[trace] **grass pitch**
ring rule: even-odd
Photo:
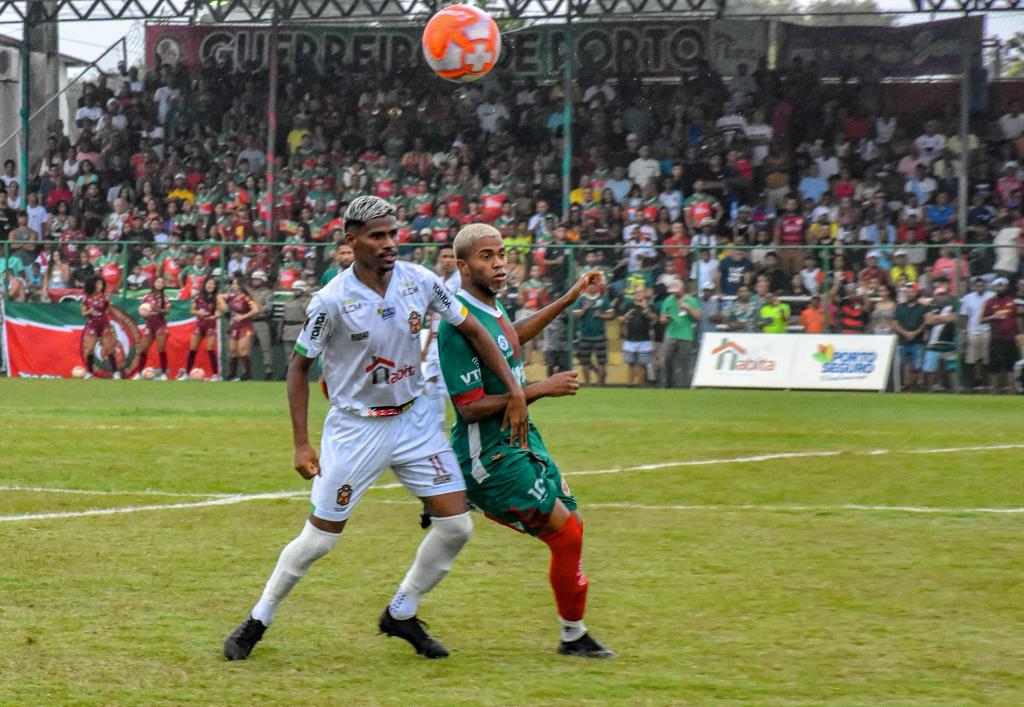
[[[307,511],[306,485],[290,468],[290,439],[283,385],[2,380],[0,392],[0,704],[614,703],[1019,704],[1024,701],[1021,537],[1024,514],[987,512],[1023,506],[1024,400],[969,397],[721,391],[583,390],[577,398],[541,401],[531,411],[581,504],[586,523],[585,565],[592,581],[587,621],[594,634],[621,653],[616,661],[588,662],[557,656],[554,606],[546,581],[547,547],[476,517],[476,532],[448,578],[424,603],[421,614],[453,652],[447,661],[423,661],[404,643],[376,635],[375,620],[407,568],[419,539],[418,508],[401,489],[373,489],[357,510],[341,542],[300,584],[249,661],[229,664],[219,656],[222,640],[250,609],[283,546],[298,532]],[[290,492],[297,496],[236,502],[218,495]],[[95,491],[85,494],[31,489],[38,487]],[[72,515],[95,509],[117,509],[108,515]]]

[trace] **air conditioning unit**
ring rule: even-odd
[[[20,50],[15,47],[0,47],[0,82],[14,82],[20,80]]]

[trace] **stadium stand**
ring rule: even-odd
[[[398,202],[401,256],[432,266],[437,245],[449,242],[462,224],[486,220],[501,229],[516,252],[505,303],[514,311],[560,291],[580,267],[606,268],[611,305],[624,317],[639,293],[658,305],[684,288],[701,298],[710,313],[706,324],[739,331],[763,328],[758,312],[773,292],[788,304],[783,323],[791,330],[892,332],[893,310],[913,287],[929,298],[938,287],[966,295],[973,277],[987,287],[1003,276],[1023,308],[1021,195],[1024,119],[1019,102],[994,110],[981,105],[971,118],[968,231],[958,234],[956,158],[962,148],[951,113],[917,119],[892,104],[871,72],[831,82],[820,81],[812,62],[769,70],[765,61],[726,79],[706,66],[677,82],[645,83],[633,77],[606,78],[582,65],[573,96],[573,173],[568,211],[562,209],[562,85],[516,84],[498,75],[477,84],[442,90],[421,65],[397,72],[344,70],[323,77],[308,67],[281,76],[276,198],[272,204],[266,176],[266,71],[236,71],[211,59],[196,76],[179,65],[127,70],[86,85],[72,126],[52,124],[45,153],[33,156],[27,196],[18,193],[16,165],[9,160],[0,179],[0,230],[7,238],[2,281],[5,298],[46,302],[74,292],[96,270],[117,290],[140,293],[160,274],[185,298],[191,293],[190,276],[266,273],[277,291],[289,293],[299,280],[315,290],[334,268],[333,245],[343,238],[342,210],[357,194],[372,193]],[[649,337],[661,342],[664,324],[655,323]],[[277,302],[272,318],[279,323],[285,297]],[[554,341],[555,361],[566,343]]]

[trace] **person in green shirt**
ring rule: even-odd
[[[591,381],[591,372],[595,373],[600,386],[606,385],[608,343],[606,333],[606,322],[616,316],[610,301],[602,294],[598,280],[593,280],[588,286],[584,294],[572,308],[571,315],[578,321],[577,359],[583,367],[585,383],[589,385]]]
[[[551,554],[549,578],[555,597],[560,627],[560,654],[586,658],[613,658],[616,654],[591,637],[583,621],[589,583],[582,569],[583,529],[575,499],[533,423],[529,422],[528,447],[510,442],[502,417],[508,395],[506,387],[487,366],[482,365],[465,336],[447,322],[442,322],[439,332],[439,356],[442,373],[457,414],[451,441],[465,480],[469,500],[489,518],[548,544]],[[462,282],[457,298],[478,319],[504,354],[508,365],[521,380],[525,379],[522,345],[537,336],[593,284],[600,284],[600,275],[593,273],[582,276],[567,293],[529,318],[511,322],[497,295],[505,288],[505,245],[498,231],[486,224],[472,224],[460,230],[453,243]],[[575,395],[579,385],[576,371],[565,371],[523,387],[529,404],[543,398]]]
[[[324,272],[321,278],[321,285],[325,286],[338,274],[349,268],[354,260],[354,252],[351,246],[344,243],[338,245],[333,254],[334,261],[333,265],[327,268]]]
[[[779,301],[778,293],[769,291],[766,295],[766,303],[760,308],[759,317],[759,324],[763,333],[786,333],[788,321],[791,311],[789,304]]]
[[[662,302],[659,321],[666,326],[662,348],[662,387],[667,388],[678,387],[689,388],[690,384],[695,335],[697,324],[701,318],[701,306],[699,300],[691,294],[687,294],[680,285]]]

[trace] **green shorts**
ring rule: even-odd
[[[461,465],[466,484],[469,501],[491,519],[531,535],[537,535],[546,523],[558,498],[570,510],[576,510],[577,502],[557,467],[549,455],[538,435],[530,433],[530,450],[505,448],[501,451],[486,453],[480,458],[487,475],[480,482],[473,476],[470,462]]]

